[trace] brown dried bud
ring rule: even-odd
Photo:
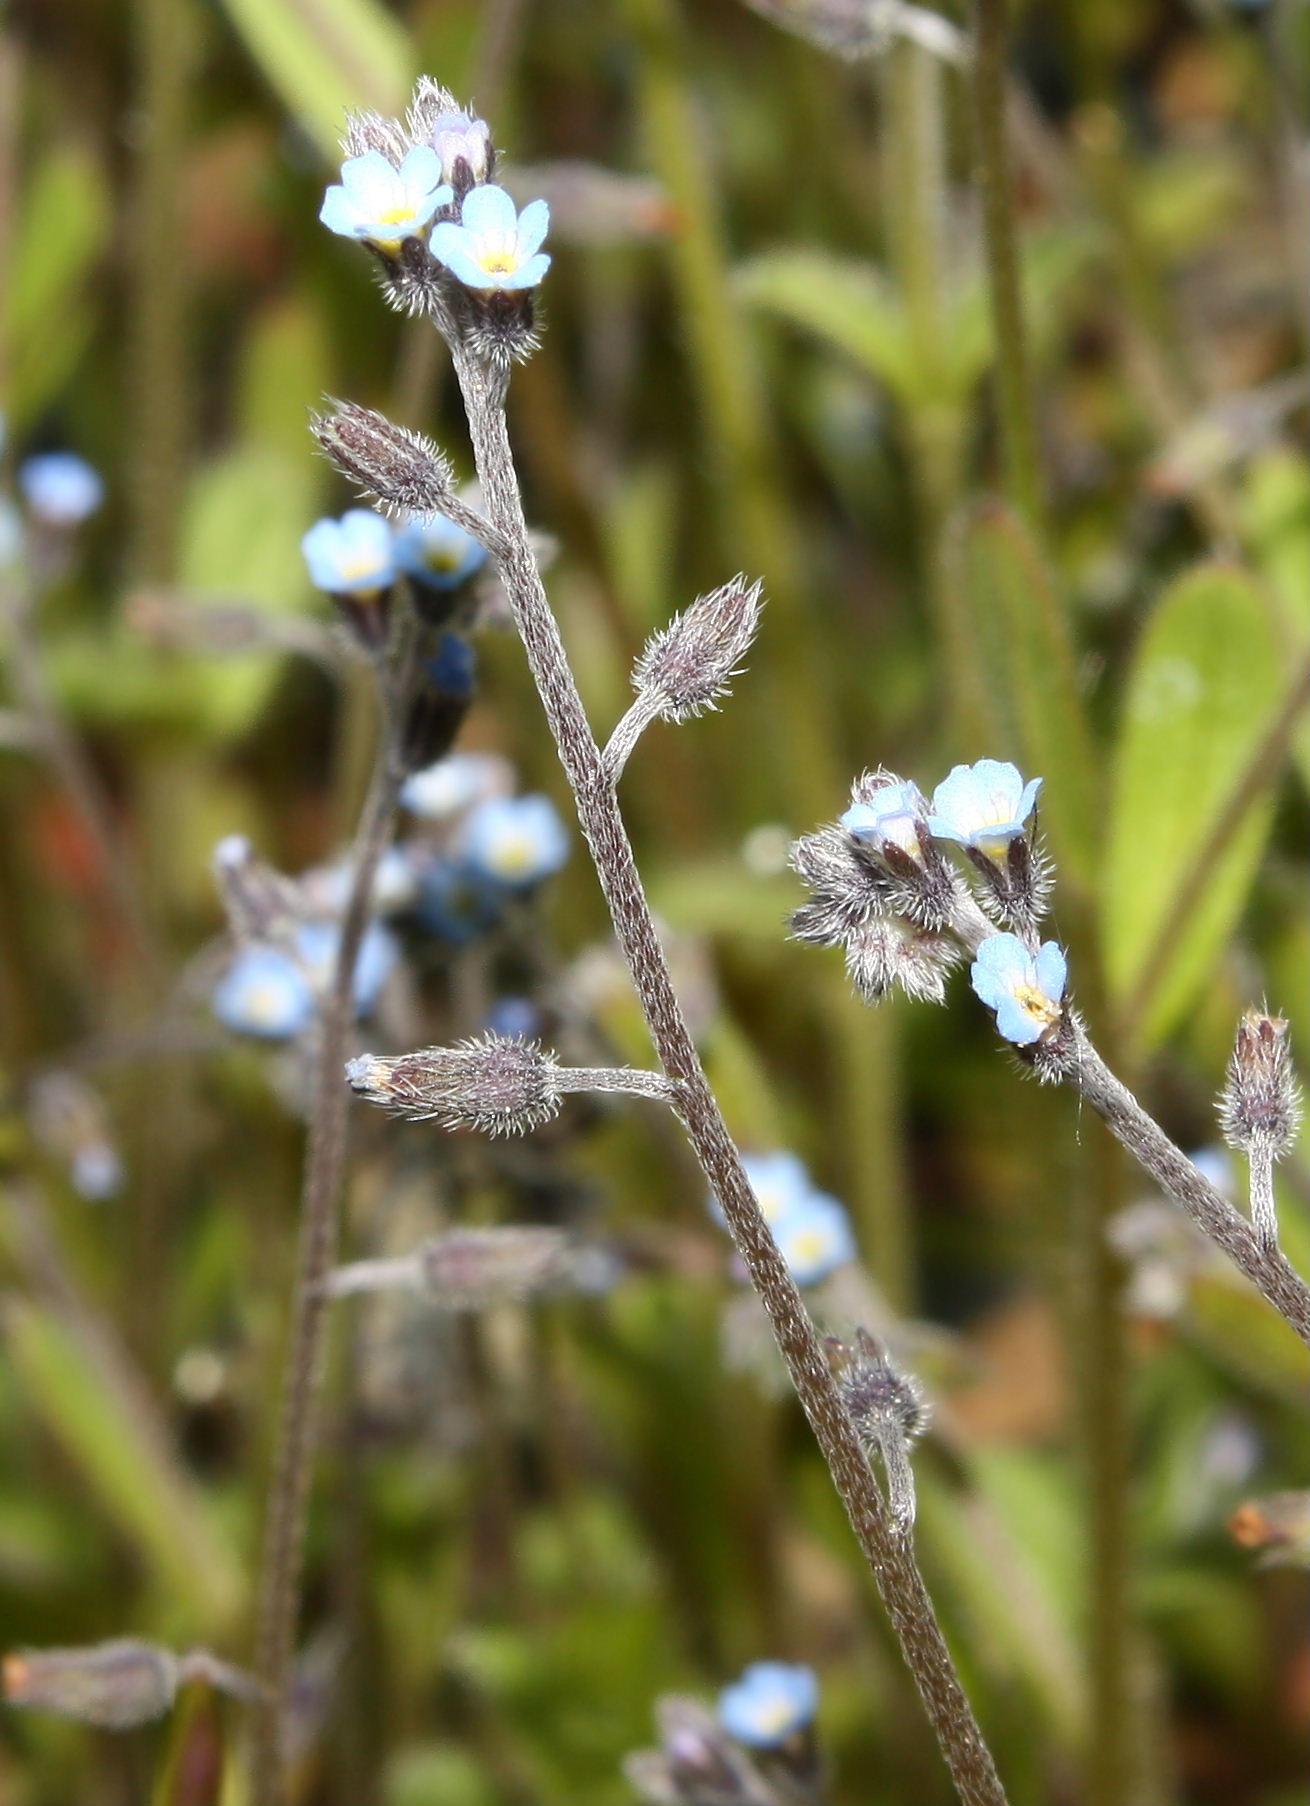
[[[231,933],[238,943],[276,942],[287,938],[294,930],[302,913],[295,884],[259,856],[245,836],[229,835],[219,842],[213,853],[213,870]]]
[[[762,605],[760,581],[750,585],[740,573],[730,583],[697,599],[652,638],[636,663],[632,682],[639,695],[648,699],[659,717],[678,723],[717,705],[757,633]]]
[[[12,1704],[50,1711],[87,1723],[124,1730],[163,1717],[173,1705],[178,1683],[178,1662],[169,1651],[141,1641],[120,1639],[81,1648],[18,1651],[5,1656],[3,1663],[4,1695]]]
[[[560,1070],[554,1057],[535,1042],[489,1034],[448,1047],[429,1048],[390,1059],[366,1054],[347,1063],[346,1079],[359,1095],[411,1120],[435,1120],[447,1129],[470,1128],[494,1135],[525,1134],[555,1116],[560,1108]]]
[[[331,399],[331,412],[311,418],[311,430],[323,453],[350,480],[389,511],[405,516],[440,513],[450,515],[452,507],[465,514],[456,495],[452,467],[438,447],[422,434],[395,424],[380,413],[353,403]]]
[[[531,1225],[492,1229],[463,1229],[432,1239],[423,1245],[418,1255],[423,1288],[447,1310],[474,1311],[521,1300],[568,1283],[571,1249],[564,1231]]]
[[[1295,1143],[1300,1127],[1300,1095],[1292,1064],[1287,1021],[1256,1010],[1247,1011],[1239,1026],[1218,1111],[1221,1126],[1230,1145],[1258,1158],[1279,1160]]]

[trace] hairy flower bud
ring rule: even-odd
[[[699,598],[652,638],[637,662],[633,678],[634,687],[662,719],[680,722],[716,706],[757,633],[762,605],[760,581],[750,585],[741,574],[724,586]]]
[[[1287,1021],[1256,1010],[1248,1010],[1239,1025],[1219,1106],[1220,1122],[1228,1143],[1254,1157],[1276,1160],[1282,1158],[1294,1144],[1300,1129],[1300,1096],[1292,1065]]]
[[[259,856],[245,836],[228,835],[216,845],[213,856],[213,870],[231,933],[239,944],[280,942],[293,934],[302,914],[295,885]]]
[[[346,1076],[353,1089],[368,1100],[412,1120],[435,1120],[448,1129],[469,1128],[493,1135],[525,1134],[559,1113],[561,1091],[558,1062],[535,1042],[489,1034],[448,1047],[431,1048],[389,1059],[367,1054],[348,1062]]]
[[[838,1386],[848,1415],[867,1450],[879,1453],[887,1477],[888,1505],[900,1529],[907,1533],[914,1521],[916,1505],[909,1450],[929,1425],[931,1413],[918,1382],[899,1368],[884,1347],[863,1328],[858,1329],[853,1345],[830,1339],[827,1350],[838,1369]]]
[[[898,986],[909,996],[919,1001],[944,1002],[946,977],[963,956],[959,944],[947,936],[920,929],[904,918],[887,916],[874,919],[850,935],[845,944],[847,974],[866,1003],[876,1004]]]
[[[389,421],[382,413],[355,404],[331,399],[331,411],[311,418],[311,431],[321,449],[337,469],[390,512],[407,516],[441,513],[453,519],[451,504],[465,513],[455,494],[455,482],[450,463],[432,441],[422,434]]]
[[[18,1651],[3,1658],[3,1694],[10,1703],[55,1712],[85,1723],[125,1730],[163,1717],[172,1707],[179,1679],[177,1659],[167,1650],[141,1641],[120,1639],[81,1648]]]

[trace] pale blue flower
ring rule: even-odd
[[[366,1015],[373,1009],[383,986],[399,959],[399,948],[394,936],[378,923],[372,922],[365,929],[357,955],[353,983],[354,1002],[357,1014]],[[339,924],[333,922],[318,920],[303,923],[295,934],[295,953],[310,983],[320,996],[329,990],[334,978],[340,940]]]
[[[462,173],[458,167],[461,162],[467,166],[468,176],[462,178],[475,184],[485,182],[491,163],[491,144],[490,131],[486,122],[463,111],[455,111],[441,114],[432,125],[430,140],[436,152],[444,179],[451,183]]]
[[[816,1715],[819,1697],[818,1681],[813,1671],[805,1666],[768,1661],[751,1664],[736,1683],[721,1691],[717,1712],[723,1728],[741,1744],[758,1749],[777,1749],[811,1726]]]
[[[31,515],[46,526],[59,529],[74,528],[98,510],[104,498],[104,483],[98,472],[82,458],[70,452],[51,452],[30,457],[18,469],[18,484]]]
[[[983,759],[971,766],[957,765],[933,792],[927,828],[935,837],[951,840],[993,859],[1003,859],[1010,843],[1024,835],[1043,780],[1037,777],[1026,784],[1017,768],[1009,762]]]
[[[568,859],[569,835],[554,805],[544,795],[529,795],[517,799],[493,798],[478,804],[466,819],[460,846],[471,870],[509,889],[527,889],[559,870]]]
[[[530,999],[519,996],[506,996],[497,1000],[486,1014],[484,1026],[493,1034],[527,1041],[536,1039],[540,1035],[542,1027],[541,1014],[537,1007]]]
[[[331,594],[371,598],[393,583],[397,575],[393,532],[385,518],[370,510],[356,509],[347,511],[340,519],[322,518],[302,537],[302,551],[314,586]]]
[[[771,1225],[774,1238],[794,1280],[801,1286],[818,1284],[839,1268],[856,1260],[858,1252],[847,1212],[835,1198],[811,1189],[806,1195],[787,1207]]]
[[[372,243],[393,253],[405,238],[421,236],[434,214],[454,198],[453,190],[442,181],[441,160],[430,145],[412,147],[397,170],[380,151],[372,150],[343,162],[341,183],[328,187],[318,218],[334,233]]]
[[[99,1202],[114,1196],[121,1189],[124,1177],[122,1163],[115,1149],[105,1141],[92,1141],[77,1149],[72,1156],[70,1178],[73,1187],[86,1201]]]
[[[552,258],[539,251],[549,225],[549,208],[544,200],[533,201],[519,214],[509,193],[490,183],[472,189],[463,202],[460,224],[441,220],[433,229],[430,242],[431,253],[466,287],[482,291],[533,289],[547,272]]]
[[[449,591],[458,587],[482,567],[487,557],[486,549],[462,529],[439,513],[428,520],[417,519],[409,522],[395,534],[395,558],[400,569],[421,584],[440,591]]]
[[[513,772],[508,762],[495,754],[469,752],[452,754],[410,775],[401,787],[400,802],[414,815],[429,821],[448,821],[485,798],[508,793],[513,783]]]
[[[879,788],[865,801],[855,803],[840,817],[840,824],[853,838],[878,846],[892,843],[918,862],[923,860],[917,829],[926,816],[926,803],[914,782],[893,782]]]
[[[805,1164],[796,1154],[783,1150],[760,1154],[753,1153],[743,1156],[743,1165],[766,1222],[773,1226],[793,1207],[809,1198],[815,1191]]]
[[[216,987],[211,1000],[214,1013],[225,1026],[237,1032],[272,1039],[287,1039],[300,1034],[312,1023],[317,1004],[308,978],[290,954],[271,946],[254,943],[241,949]]]
[[[979,945],[971,971],[972,986],[981,1000],[996,1013],[998,1032],[1016,1045],[1029,1045],[1039,1040],[1060,1021],[1067,978],[1067,959],[1056,942],[1045,942],[1034,956],[1016,935],[1003,933],[989,936]]]

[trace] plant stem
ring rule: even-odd
[[[530,547],[505,421],[504,385],[456,344],[453,353],[488,515],[505,540],[501,574],[627,963],[663,1070],[679,1087],[679,1110],[693,1148],[724,1213],[768,1315],[791,1377],[872,1571],[959,1792],[967,1806],[998,1806],[1005,1796],[955,1669],[909,1544],[894,1531],[869,1463],[844,1407],[813,1325],[758,1206],[683,1017],[603,756],[591,731]]]
[[[975,42],[971,61],[978,178],[981,191],[992,320],[995,337],[1002,441],[1007,489],[1014,506],[1040,536],[1043,520],[1043,502],[1026,333],[1020,283],[1007,136],[1006,0],[970,0]]]
[[[1105,1064],[1075,1018],[1073,1046],[1062,1074],[1103,1118],[1115,1136],[1174,1199],[1179,1202],[1195,1224],[1227,1254],[1306,1343],[1310,1344],[1310,1289],[1277,1247],[1267,1247],[1247,1219],[1216,1190],[1165,1134]]]
[[[412,632],[397,661],[398,677],[351,856],[351,888],[343,917],[333,981],[320,1009],[302,1192],[292,1328],[284,1379],[278,1442],[267,1512],[264,1553],[257,1597],[257,1668],[267,1699],[256,1715],[252,1767],[252,1796],[259,1806],[279,1806],[284,1797],[280,1737],[294,1651],[324,1335],[330,1299],[324,1283],[335,1261],[350,1094],[343,1077],[346,1038],[354,1013],[354,976],[358,953],[369,916],[375,871],[389,840],[403,774],[397,756],[413,659]]]

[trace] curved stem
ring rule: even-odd
[[[504,384],[457,345],[452,352],[469,420],[478,473],[490,518],[507,541],[501,574],[627,963],[661,1065],[679,1089],[679,1110],[693,1149],[722,1208],[765,1309],[795,1387],[877,1584],[959,1793],[966,1806],[1000,1806],[1006,1797],[951,1658],[909,1542],[897,1535],[858,1436],[845,1410],[813,1324],[759,1208],[683,1017],[605,762],[592,732],[529,544],[503,408]]]

